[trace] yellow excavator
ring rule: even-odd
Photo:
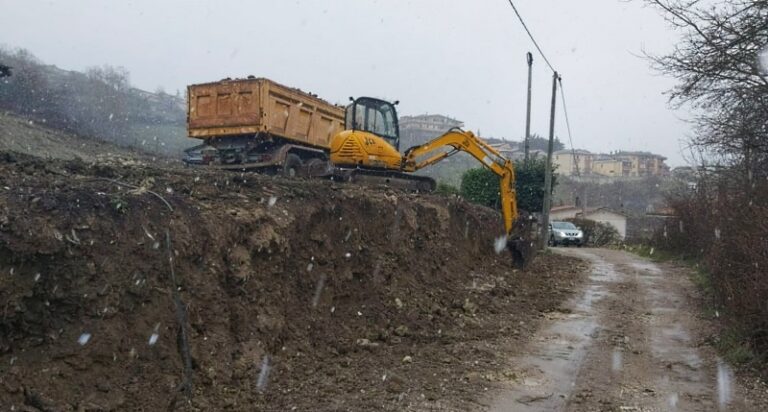
[[[431,191],[435,186],[434,180],[412,173],[460,152],[467,152],[499,177],[502,214],[506,238],[502,238],[500,243],[512,253],[514,265],[523,268],[530,259],[531,248],[526,223],[519,220],[515,188],[515,178],[513,164],[492,147],[471,132],[455,128],[422,145],[409,148],[401,154],[399,150],[399,128],[395,106],[398,102],[393,103],[371,97],[349,98],[353,101],[346,109],[346,129],[333,137],[330,147],[330,161],[334,168],[334,177],[349,181],[379,182],[412,190]]]

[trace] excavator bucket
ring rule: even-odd
[[[534,258],[536,249],[534,241],[520,238],[512,238],[507,241],[507,247],[511,254],[512,258],[512,263],[515,268],[522,270],[526,269],[528,265]]]
[[[507,249],[509,250],[513,260],[513,266],[518,269],[524,270],[534,258],[536,253],[536,241],[532,223],[535,221],[526,213],[521,211],[520,217],[514,222],[512,232],[508,235],[507,242]]]

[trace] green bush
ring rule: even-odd
[[[460,194],[459,189],[458,189],[454,186],[449,184],[440,182],[441,183],[438,183],[436,188],[435,191],[436,194],[447,195],[456,195]]]
[[[612,225],[588,219],[580,218],[575,218],[571,219],[565,219],[581,229],[584,235],[585,245],[599,247],[619,243],[620,239],[620,236],[618,232]]]
[[[514,165],[516,179],[515,184],[519,209],[531,212],[540,212],[543,207],[544,185],[546,165],[546,159],[532,159],[526,164],[521,162]],[[459,193],[465,198],[475,203],[494,208],[500,208],[499,178],[493,172],[485,168],[470,169],[463,174]],[[553,192],[557,182],[556,175],[553,174],[552,186]]]
[[[461,196],[474,203],[494,208],[498,208],[500,203],[499,182],[499,178],[494,173],[487,169],[483,168],[467,170],[462,177],[460,189]]]

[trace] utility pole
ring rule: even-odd
[[[527,54],[528,72],[527,102],[526,113],[526,124],[524,146],[524,164],[527,165],[529,158],[529,149],[530,129],[531,107],[531,95],[532,71],[533,57],[532,53],[528,52]]]
[[[555,117],[556,100],[558,73],[554,71],[553,77],[551,108],[548,149],[546,164],[544,191],[542,214],[542,220],[540,245],[540,249],[545,250],[549,239],[549,215],[551,207],[552,171],[552,162],[554,135]]]

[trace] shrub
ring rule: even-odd
[[[586,245],[598,247],[619,243],[620,239],[620,236],[617,230],[612,225],[588,219],[580,218],[575,218],[573,219],[566,219],[578,227],[583,231]]]
[[[543,206],[544,186],[546,163],[546,159],[532,159],[526,164],[522,162],[514,164],[515,176],[515,185],[518,208],[525,211],[534,212],[541,211]],[[475,203],[494,208],[500,208],[499,178],[493,172],[485,168],[469,169],[462,177],[460,192],[463,197]],[[556,175],[552,174],[552,186],[553,192],[557,182]]]
[[[454,186],[449,184],[440,182],[439,184],[438,182],[435,192],[436,194],[447,195],[457,195],[460,193],[458,189]]]
[[[764,274],[768,264],[768,250],[766,246],[768,229],[768,182],[761,180],[747,186],[743,183],[748,180],[737,173],[723,171],[716,175],[704,175],[698,179],[695,189],[682,190],[670,195],[668,201],[675,211],[677,219],[668,223],[654,235],[653,245],[659,249],[669,250],[682,257],[693,259],[703,264],[706,271],[709,296],[714,306],[727,321],[730,329],[743,339],[739,346],[761,357],[768,358],[768,303],[768,277]]]

